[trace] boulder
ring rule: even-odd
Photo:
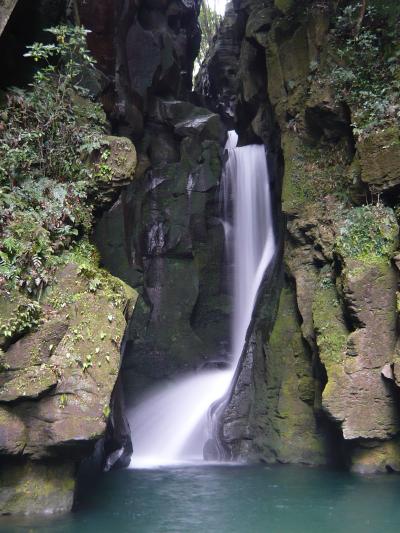
[[[360,159],[361,171],[361,178],[362,182],[369,186],[373,192],[383,192],[388,191],[400,185],[400,129],[396,126],[373,132],[359,140],[357,144],[357,151]]]
[[[2,465],[2,474],[7,480],[0,488],[0,512],[54,512],[69,510],[72,505],[76,465],[93,451],[95,443],[105,435],[111,396],[120,366],[120,347],[127,321],[131,316],[137,295],[134,290],[98,267],[88,251],[83,255],[77,251],[64,257],[64,264],[57,269],[54,282],[47,290],[42,299],[42,323],[37,329],[10,346],[2,356],[2,364],[7,369],[0,374],[0,450],[2,456],[15,457]],[[59,459],[66,454],[70,460],[66,463]]]
[[[125,137],[105,136],[101,139],[102,148],[97,155],[94,162],[96,185],[96,202],[99,207],[109,205],[117,196],[121,189],[133,181],[137,164],[137,156],[135,147],[130,139]]]

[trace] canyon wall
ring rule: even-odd
[[[362,95],[358,100],[338,87],[341,75],[348,69],[356,80],[364,74],[358,64],[345,67],[357,39],[370,38],[377,24],[399,19],[395,4],[384,14],[374,5],[362,21],[367,29],[358,28],[360,36],[354,37],[357,5],[350,3],[342,12],[336,2],[265,2],[238,0],[230,4],[214,45],[197,81],[198,98],[212,108],[221,111],[225,121],[236,128],[243,143],[260,138],[274,154],[278,152],[276,180],[282,175],[282,210],[285,221],[284,282],[275,323],[270,335],[270,321],[264,318],[261,303],[249,334],[240,371],[222,422],[221,436],[229,457],[275,462],[297,462],[319,464],[339,461],[360,472],[399,470],[399,399],[396,372],[398,356],[398,314],[396,299],[398,284],[398,224],[397,217],[400,145],[395,101],[388,105],[385,117],[357,127],[355,123],[365,117],[359,109]],[[343,38],[345,17],[353,13],[353,30]],[[337,55],[345,39],[347,55]],[[388,62],[381,67],[391,70]]]
[[[73,21],[89,28],[88,45],[97,63],[94,71],[85,71],[81,81],[91,97],[101,102],[107,115],[108,134],[103,138],[106,147],[92,162],[101,190],[95,209],[95,222],[92,233],[99,252],[98,258],[91,247],[64,254],[60,266],[38,304],[25,295],[3,291],[0,296],[1,315],[0,360],[0,449],[1,473],[0,508],[2,513],[52,512],[70,510],[74,500],[78,467],[87,475],[89,470],[127,465],[132,449],[130,430],[124,412],[151,383],[187,371],[226,360],[230,303],[224,278],[224,251],[223,232],[219,219],[217,188],[221,170],[221,159],[226,131],[218,115],[190,102],[193,63],[201,40],[197,19],[200,5],[195,1],[141,2],[110,0],[106,2],[80,1],[70,3],[41,1],[31,7],[33,24],[22,40],[25,3],[20,0],[5,28],[0,44],[6,50],[2,88],[12,83],[25,84],[33,74],[22,55],[25,46],[44,37],[43,28],[61,21]],[[77,99],[77,111],[91,110],[85,99]]]

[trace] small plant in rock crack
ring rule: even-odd
[[[82,365],[82,369],[85,373],[88,369],[93,367],[93,362],[92,355],[90,354],[88,355],[87,355]]]

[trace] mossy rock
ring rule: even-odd
[[[323,464],[328,460],[323,436],[318,429],[313,406],[315,400],[316,386],[312,369],[311,355],[307,350],[303,341],[294,291],[287,285],[281,292],[278,313],[267,349],[266,368],[268,395],[267,415],[268,423],[264,446],[268,451],[265,459],[271,460],[270,453],[280,462],[299,462],[309,464]]]
[[[282,137],[282,145],[285,162],[285,172],[283,180],[282,205],[284,212],[290,215],[296,215],[303,212],[305,207],[323,203],[330,195],[340,200],[347,198],[348,182],[348,172],[346,164],[346,148],[344,144],[328,147],[316,147],[306,143],[301,137],[294,132],[286,132]]]
[[[51,514],[71,511],[75,485],[75,463],[58,461],[59,462],[42,463],[30,461],[10,462],[2,466],[0,474],[0,514]]]
[[[12,402],[12,415],[20,419],[25,425],[23,453],[37,460],[60,454],[62,448],[68,448],[70,456],[78,458],[86,455],[105,431],[111,395],[120,368],[120,348],[127,321],[133,310],[138,295],[131,287],[99,268],[97,255],[90,245],[83,243],[74,250],[63,257],[64,262],[55,273],[55,282],[48,288],[43,296],[43,326],[20,341],[20,345],[10,348],[9,366],[20,367],[16,370],[3,372],[2,379],[5,383],[0,396],[0,400]],[[19,450],[17,443],[8,441],[4,443],[8,454],[14,454]],[[24,347],[29,352],[20,357]],[[2,357],[7,361],[7,351]],[[24,362],[31,366],[21,367]]]
[[[36,399],[56,386],[58,380],[54,370],[46,365],[44,365],[30,367],[20,370],[2,373],[0,377],[0,402],[11,402],[20,399]]]
[[[384,192],[400,185],[400,129],[398,125],[378,131],[376,131],[359,140],[357,144],[357,150],[360,158],[361,174],[361,180],[370,187],[373,192]]]
[[[381,205],[367,205],[369,206],[356,207],[349,210],[338,231],[339,234],[336,240],[335,247],[337,252],[344,263],[349,260],[357,260],[366,264],[370,264],[378,262],[389,262],[392,258],[398,246],[399,238],[399,227],[394,213],[392,209]]]
[[[19,340],[10,346],[1,359],[3,366],[8,370],[20,370],[32,366],[44,364],[48,362],[50,357],[68,329],[68,322],[56,318],[44,319],[37,330],[27,334]]]

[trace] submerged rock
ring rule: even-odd
[[[75,466],[73,461],[55,461],[44,464],[33,461],[26,460],[18,463],[11,461],[6,465],[2,465],[0,472],[0,514],[25,514],[30,515],[39,513],[50,514],[70,511],[73,503],[75,483]]]

